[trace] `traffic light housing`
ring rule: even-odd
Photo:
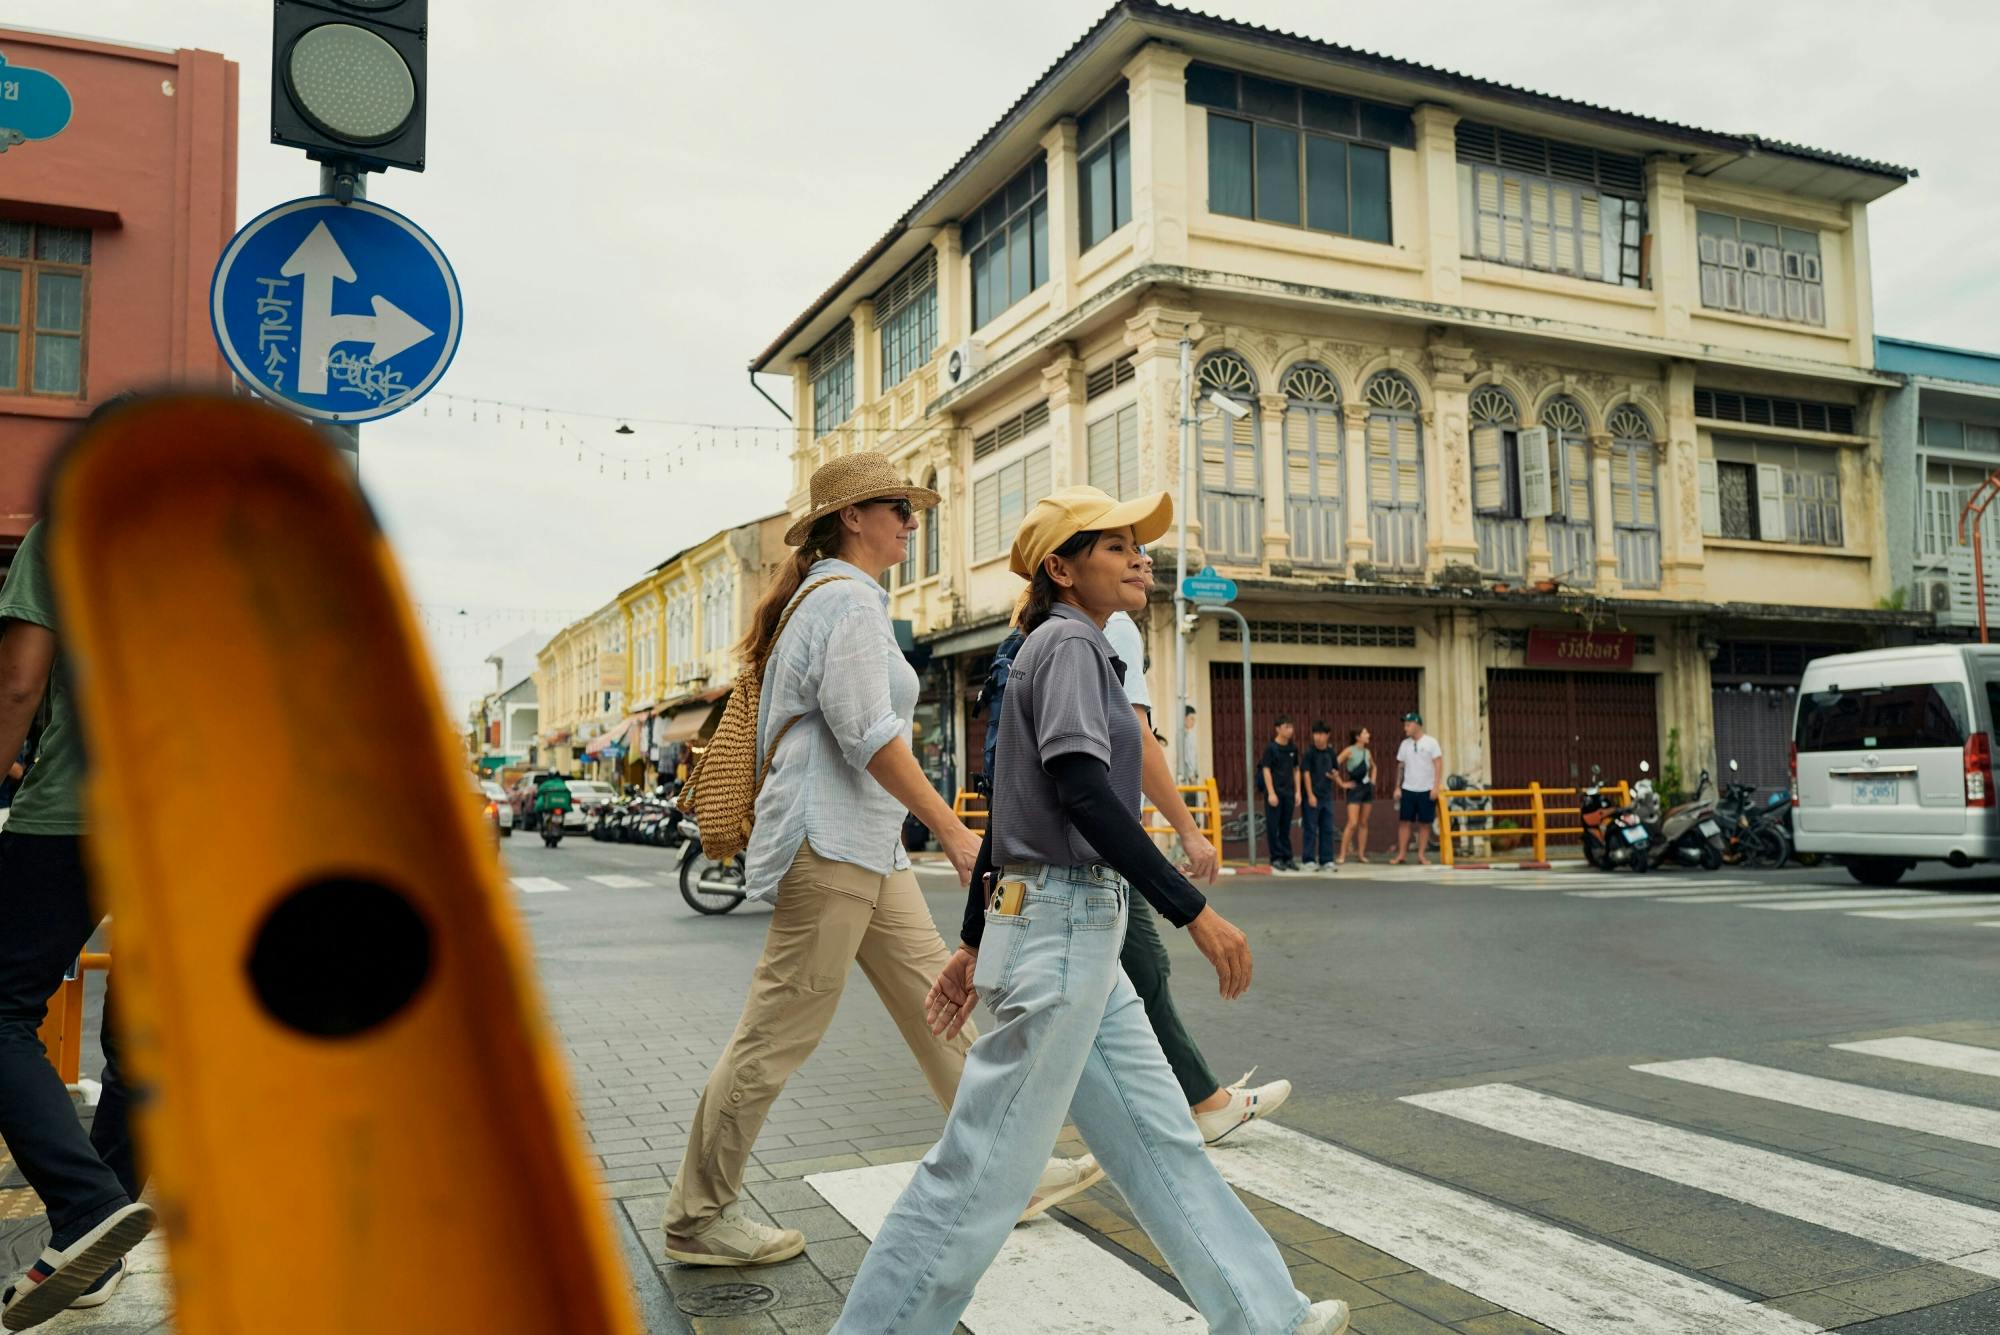
[[[323,162],[352,164],[366,170],[424,170],[428,0],[275,0],[271,121],[273,142],[306,150],[309,157]]]

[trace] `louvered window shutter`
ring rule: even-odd
[[[1765,541],[1792,541],[1786,523],[1783,484],[1784,472],[1778,465],[1760,464],[1756,466],[1758,493],[1759,521],[1759,537]]]
[[[1051,492],[1051,451],[1046,446],[1028,455],[1024,461],[1024,479],[1022,497],[1024,512]]]
[[[990,475],[974,483],[973,507],[974,511],[974,547],[976,559],[984,559],[998,552],[998,502],[999,480],[997,475]]]
[[[1590,521],[1592,510],[1590,446],[1588,437],[1565,433],[1562,438],[1563,453],[1564,515],[1573,523],[1585,524]]]
[[[1201,424],[1202,466],[1202,486],[1206,489],[1219,492],[1227,489],[1227,460],[1228,438],[1224,425],[1212,419]]]
[[[1522,182],[1517,178],[1505,175],[1500,182],[1502,226],[1501,258],[1506,264],[1524,265],[1528,251]]]
[[[1370,415],[1367,426],[1368,480],[1370,501],[1379,504],[1392,504],[1397,499],[1395,495],[1394,421],[1385,414],[1375,413]]]
[[[1473,497],[1476,510],[1481,513],[1496,514],[1504,513],[1506,500],[1504,469],[1503,428],[1493,425],[1480,425],[1473,428],[1471,434]]]
[[[1118,464],[1118,417],[1113,415],[1090,424],[1087,428],[1087,473],[1089,484],[1115,496],[1122,496],[1119,485]]]
[[[1132,404],[1121,410],[1117,417],[1117,450],[1120,490],[1115,493],[1123,500],[1143,488],[1139,475],[1138,450],[1138,421],[1137,404]]]
[[[1519,431],[1517,438],[1517,461],[1523,518],[1547,517],[1554,508],[1554,488],[1550,471],[1549,434],[1547,428],[1538,427]]]
[[[1500,173],[1495,169],[1476,169],[1478,217],[1477,252],[1482,259],[1500,260],[1504,254],[1502,240],[1502,197]]]
[[[1230,490],[1238,494],[1250,495],[1259,491],[1260,472],[1258,462],[1258,426],[1257,413],[1254,409],[1246,418],[1229,420],[1234,445],[1231,452]]]
[[[1289,498],[1299,501],[1311,500],[1314,495],[1314,412],[1310,408],[1294,405],[1285,410],[1283,420],[1286,466],[1286,493]]]
[[[1405,506],[1420,506],[1422,498],[1422,466],[1420,428],[1415,420],[1406,418],[1396,422],[1399,479],[1397,501]]]
[[[1312,420],[1317,477],[1316,491],[1319,498],[1329,502],[1338,500],[1343,495],[1345,482],[1341,446],[1341,426],[1338,410],[1315,409]]]
[[[1722,528],[1720,509],[1718,479],[1716,462],[1711,459],[1698,460],[1700,514],[1702,533],[1707,536],[1719,536]]]

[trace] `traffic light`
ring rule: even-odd
[[[305,150],[315,160],[372,170],[424,168],[426,117],[427,0],[275,0],[272,88],[272,141]]]

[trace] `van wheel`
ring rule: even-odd
[[[1866,857],[1849,859],[1845,864],[1848,874],[1861,884],[1872,886],[1890,886],[1897,883],[1912,864],[1894,859]]]

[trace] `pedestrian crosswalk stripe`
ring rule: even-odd
[[[1743,887],[1756,883],[1745,882],[1714,883],[1699,891],[1688,891],[1684,887],[1653,884],[1640,888],[1607,889],[1572,891],[1567,892],[1574,897],[1601,898],[1648,898],[1692,901],[1711,898],[1719,899],[1747,894]],[[1806,893],[1802,890],[1781,892],[1768,889],[1759,893],[1769,894],[1788,893]]]
[[[1530,1216],[1270,1123],[1255,1123],[1234,1134],[1212,1157],[1230,1183],[1385,1252],[1418,1269],[1567,1335],[1715,1335],[1809,1335],[1820,1327]],[[1144,1322],[1124,1322],[1105,1328],[1147,1330]]]
[[[1046,1218],[1013,1229],[992,1266],[980,1281],[961,1321],[975,1335],[1058,1335],[1063,1332],[1182,1330],[1194,1335],[1206,1329],[1196,1311],[1129,1265],[1107,1265],[1103,1249],[1057,1220]],[[808,1175],[806,1182],[871,1241],[877,1235],[889,1211],[914,1174],[917,1164],[900,1163]]]
[[[1911,896],[1905,891],[1891,895],[1878,892],[1876,897],[1867,899],[1838,899],[1825,896],[1793,901],[1756,904],[1748,907],[1766,910],[1791,911],[1848,910],[1882,908],[1909,908],[1929,903],[1965,906],[2000,903],[2000,895],[1971,896],[1943,894]]]
[[[1899,1036],[1890,1038],[1833,1044],[1835,1049],[1877,1056],[1917,1064],[2000,1078],[2000,1050],[1912,1036]]]
[[[1703,1058],[1633,1066],[1632,1070],[1812,1110],[1992,1147],[2000,1148],[2000,1112],[1929,1097],[1896,1092],[1721,1058]]]
[[[1922,897],[1922,892],[1869,890],[1828,891],[1820,887],[1812,887],[1808,889],[1715,895],[1668,896],[1662,902],[1683,903],[1729,903],[1752,904],[1785,900],[1796,901],[1810,899],[1829,903],[1842,900],[1876,900],[1893,897]]]
[[[1967,905],[1962,899],[1956,904],[1930,903],[1878,908],[1855,912],[1850,916],[1904,920],[1954,919],[1991,917],[1995,911],[1991,906]]]
[[[1614,1164],[1925,1258],[2000,1279],[2000,1213],[1762,1150],[1507,1085],[1491,1084],[1405,1097],[1405,1102],[1543,1145]]]
[[[568,891],[570,887],[559,881],[545,877],[514,877],[512,882],[518,890],[529,894]]]
[[[652,883],[640,877],[620,874],[604,874],[602,875],[591,875],[586,878],[597,884],[614,889],[648,888]]]

